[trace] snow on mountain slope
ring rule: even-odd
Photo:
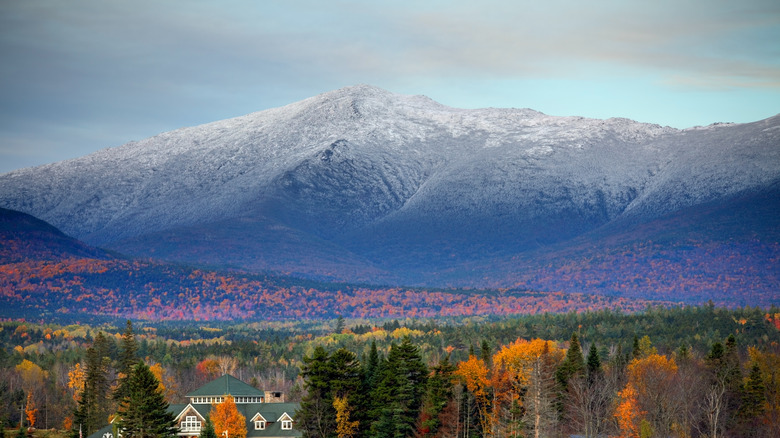
[[[156,241],[143,236],[194,229],[231,220],[270,221],[294,231],[295,248],[305,252],[312,242],[330,242],[389,269],[422,259],[438,262],[482,258],[493,252],[512,252],[569,239],[616,221],[646,221],[701,203],[726,199],[746,191],[760,191],[780,178],[780,116],[754,123],[680,130],[621,119],[596,120],[577,117],[552,117],[527,109],[488,109],[466,110],[447,107],[421,96],[405,96],[362,85],[329,92],[288,106],[195,127],[184,128],[75,159],[0,175],[0,206],[30,213],[91,244],[142,251],[147,245],[151,256]],[[245,244],[235,257],[269,257],[260,241],[255,247]],[[177,244],[220,250],[219,244],[199,242],[194,238]],[[270,235],[253,231],[251,241]],[[177,251],[163,251],[175,260]]]

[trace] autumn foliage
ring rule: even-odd
[[[226,430],[228,438],[246,438],[247,433],[245,416],[238,412],[234,399],[231,395],[226,395],[223,402],[214,405],[210,414],[210,418],[214,425],[214,429],[218,435],[222,435]]]
[[[314,319],[326,317],[380,318],[526,314],[614,309],[638,312],[650,304],[644,300],[560,292],[537,292],[501,289],[497,290],[416,290],[396,287],[382,288],[357,287],[322,283],[304,287],[305,281],[255,275],[222,273],[139,261],[88,259],[66,259],[57,261],[29,261],[0,265],[0,301],[35,314],[49,308],[61,314],[90,314],[156,320]]]

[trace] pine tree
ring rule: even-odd
[[[370,396],[376,386],[380,374],[381,360],[377,349],[376,342],[372,340],[367,360],[363,363],[361,388],[360,392],[362,399],[360,406],[353,411],[354,418],[359,421],[359,436],[367,436],[372,420],[372,414],[381,410],[378,400]]]
[[[426,436],[435,436],[441,424],[440,415],[452,398],[453,378],[453,373],[456,367],[449,362],[449,355],[446,355],[432,370],[432,374],[428,381],[428,388],[423,403],[423,419],[422,426]]]
[[[601,361],[595,343],[591,343],[586,363],[586,372],[589,382],[593,382],[596,377],[597,376],[602,373],[601,365]]]
[[[122,337],[121,346],[118,361],[118,379],[117,386],[113,395],[114,400],[120,401],[125,397],[128,391],[128,381],[133,370],[138,361],[137,356],[138,346],[133,333],[132,321],[126,320],[126,329]]]
[[[359,391],[361,378],[361,370],[360,365],[355,354],[341,347],[331,355],[328,362],[328,367],[331,374],[330,381],[330,386],[331,398],[336,397],[350,397],[354,395]],[[349,400],[351,405],[354,400]]]
[[[108,416],[112,409],[110,401],[110,387],[108,379],[108,344],[104,335],[100,331],[93,341],[93,345],[87,349],[84,386],[74,416],[74,428],[70,435],[77,437],[81,428],[84,436],[89,435],[108,423]]]
[[[343,317],[344,316],[339,315],[337,319],[336,324],[334,331],[335,334],[341,334],[345,327],[345,321]]]
[[[638,336],[635,335],[633,339],[631,355],[631,359],[639,359],[642,355]]]
[[[489,368],[491,366],[492,356],[492,352],[490,346],[486,340],[483,340],[481,344],[481,352],[480,350],[481,358]]]
[[[578,337],[576,333],[573,333],[570,341],[570,345],[564,360],[556,371],[555,376],[561,391],[565,392],[568,385],[568,381],[574,376],[583,373],[585,369],[585,365]]]
[[[753,363],[748,379],[744,386],[742,402],[739,413],[739,418],[742,425],[742,433],[746,436],[757,436],[759,427],[759,419],[764,414],[766,407],[766,397],[765,390],[766,388],[758,363]]]
[[[200,434],[200,438],[217,438],[213,422],[211,420],[210,416],[207,415]]]
[[[330,357],[326,350],[321,346],[317,346],[311,356],[304,356],[301,374],[304,379],[304,386],[306,393],[301,402],[297,415],[297,428],[302,431],[304,437],[316,438],[326,438],[332,436],[336,429],[335,420],[335,412],[330,395],[330,381],[332,374],[329,363]]]
[[[381,412],[377,417],[376,413],[373,418],[377,419],[371,429],[371,436],[385,436],[386,431],[381,429],[381,424],[388,424],[391,418],[394,425],[395,433],[404,436],[411,434],[419,412],[427,381],[427,368],[423,362],[418,348],[411,343],[411,339],[406,335],[400,345],[392,345],[385,365],[382,369],[381,377],[372,395],[382,406]]]
[[[131,373],[127,382],[127,392],[121,402],[118,414],[120,419],[118,426],[124,438],[175,438],[177,431],[174,415],[167,410],[169,406],[162,393],[158,390],[159,382],[147,365],[142,362],[137,364]]]

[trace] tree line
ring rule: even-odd
[[[749,348],[746,360],[741,360],[734,335],[714,344],[704,355],[683,347],[669,354],[659,354],[648,337],[635,338],[631,350],[624,354],[620,348],[603,358],[594,342],[584,355],[576,332],[567,343],[538,339],[518,339],[493,351],[486,341],[477,349],[472,347],[467,360],[452,363],[448,354],[433,366],[426,367],[419,350],[407,336],[384,355],[377,351],[375,342],[362,358],[342,347],[330,353],[320,345],[304,358],[302,371],[305,392],[295,426],[309,438],[474,437],[606,437],[780,437],[780,354]]]
[[[285,392],[289,401],[300,401],[305,394],[302,373],[304,361],[320,345],[330,354],[342,348],[355,354],[363,369],[375,343],[379,356],[386,360],[393,344],[399,346],[407,335],[420,354],[430,379],[435,367],[446,357],[453,366],[469,362],[473,344],[477,358],[485,359],[485,374],[492,383],[496,378],[492,356],[521,338],[526,340],[543,339],[553,341],[559,350],[567,350],[572,332],[576,332],[587,353],[593,344],[605,367],[615,359],[618,350],[630,353],[634,334],[650,337],[659,354],[674,360],[679,372],[687,366],[677,354],[683,345],[699,369],[715,343],[724,344],[729,335],[734,335],[744,381],[750,374],[752,357],[774,357],[780,345],[780,309],[739,308],[727,309],[707,305],[698,307],[650,308],[638,313],[609,311],[511,316],[479,316],[426,319],[353,319],[222,322],[216,321],[186,322],[134,321],[137,361],[145,363],[160,382],[161,391],[169,403],[181,403],[187,393],[226,372],[258,388]],[[83,374],[89,362],[88,351],[100,337],[106,346],[99,348],[112,391],[118,382],[126,321],[96,322],[65,325],[17,320],[0,322],[0,422],[10,428],[19,428],[20,422],[40,428],[78,429],[74,414],[81,388],[76,377]],[[494,416],[511,411],[511,404],[496,397],[497,409],[488,411]],[[480,421],[476,411],[471,413],[469,424]],[[494,387],[482,385],[486,394],[495,395]],[[29,420],[25,410],[35,413],[35,422]],[[111,398],[107,402],[115,410],[118,402]],[[461,397],[473,397],[467,387]],[[481,354],[483,343],[491,354]],[[764,383],[769,385],[768,374],[764,371]],[[362,428],[369,426],[368,420],[361,420]],[[454,391],[464,390],[462,381]],[[353,413],[350,421],[360,420]],[[616,403],[615,390],[610,401]]]

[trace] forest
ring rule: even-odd
[[[185,394],[226,372],[259,388],[285,392],[288,401],[302,402],[295,425],[309,436],[427,436],[484,437],[523,436],[746,436],[780,436],[780,308],[744,308],[728,309],[707,305],[694,307],[651,307],[635,314],[606,309],[591,312],[524,315],[386,319],[346,318],[254,322],[132,321],[138,357],[161,382],[159,390],[170,403],[181,403]],[[84,378],[98,362],[112,393],[122,380],[122,343],[128,321],[116,320],[99,323],[62,325],[7,319],[0,324],[0,418],[7,428],[72,429],[84,397]],[[90,351],[98,351],[101,360],[90,359]]]
[[[222,271],[211,271],[190,267],[146,261],[118,259],[67,258],[59,261],[35,260],[0,265],[0,315],[64,321],[91,319],[90,315],[105,315],[135,319],[194,320],[222,320],[311,319],[334,318],[338,315],[354,318],[461,316],[466,315],[583,311],[608,308],[638,311],[652,303],[672,304],[631,298],[575,293],[530,291],[519,289],[423,289],[327,283],[289,277]]]

